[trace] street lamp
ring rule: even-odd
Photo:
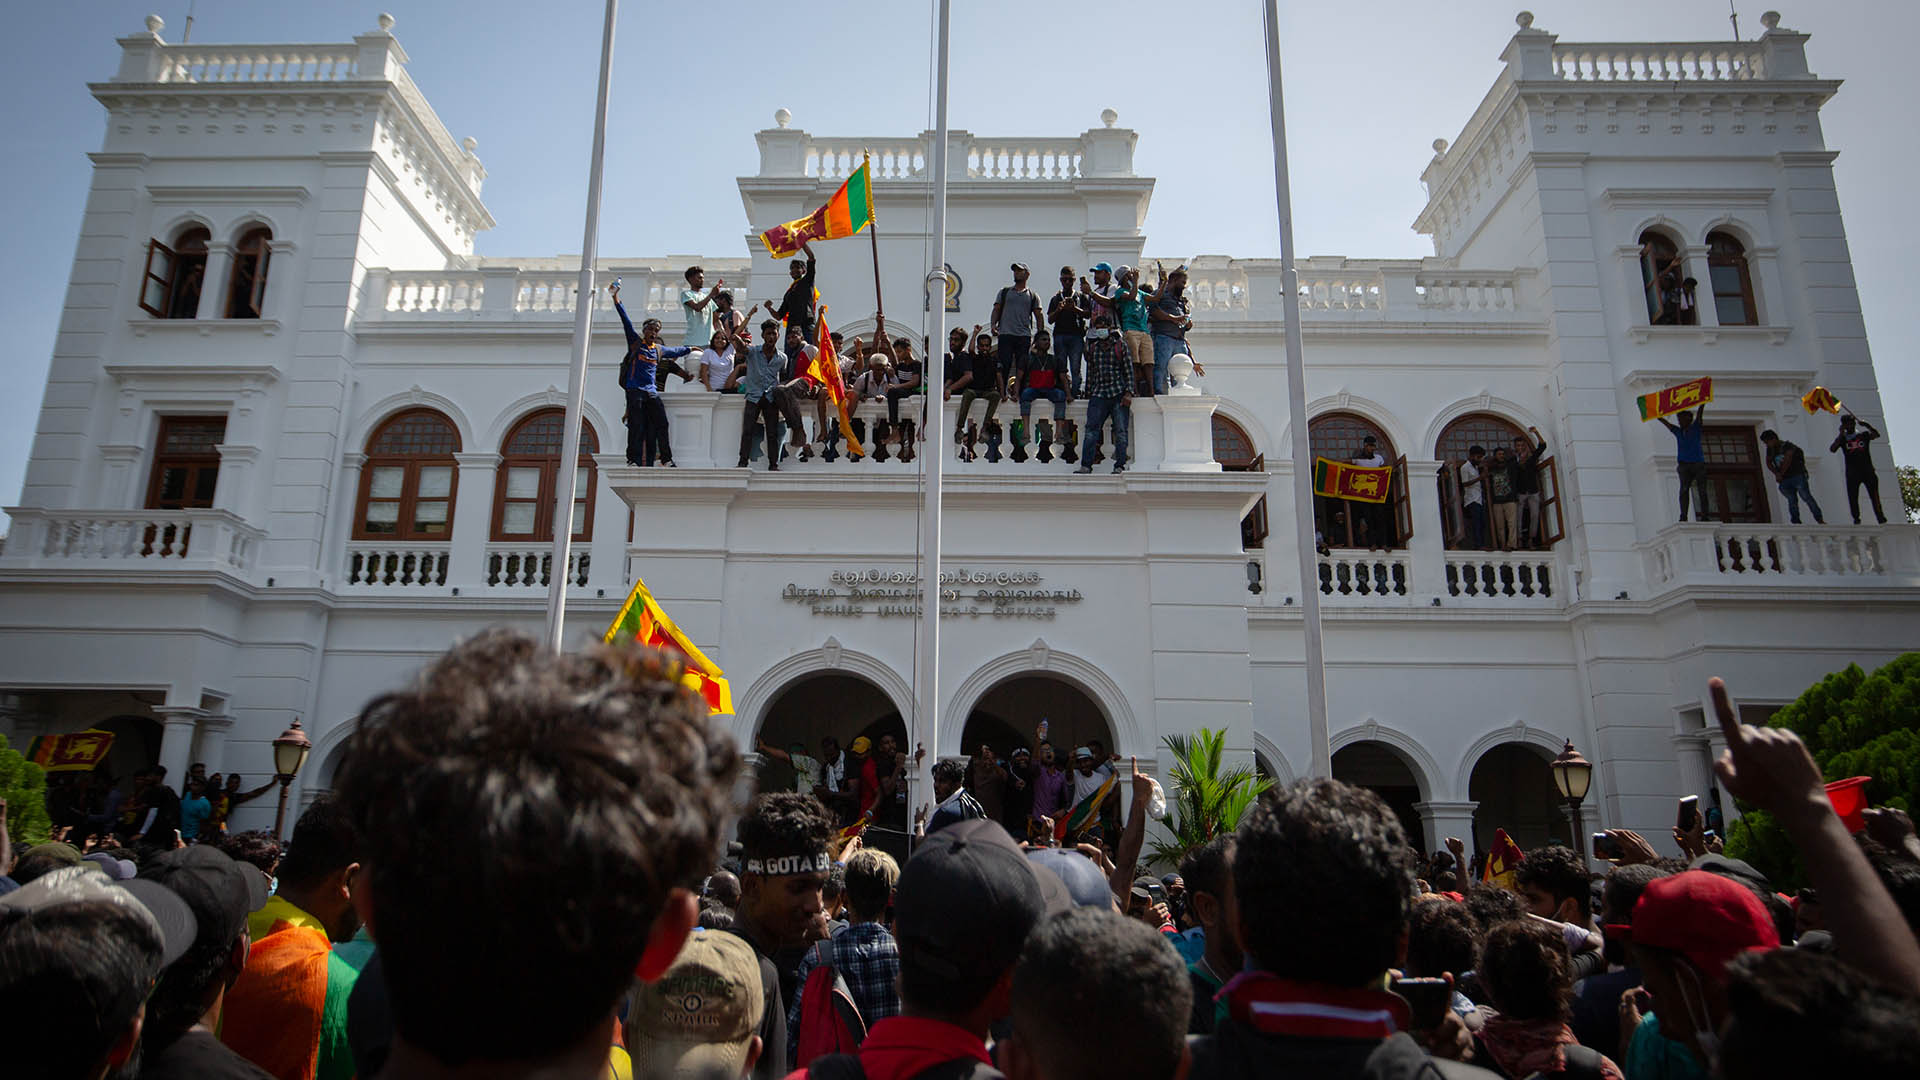
[[[289,785],[302,767],[312,747],[311,741],[301,728],[301,722],[296,718],[290,727],[273,741],[274,764],[277,778],[281,786],[275,820],[274,835],[276,841],[280,839],[289,792]]]
[[[1583,865],[1586,859],[1586,849],[1582,839],[1582,826],[1579,807],[1588,793],[1593,765],[1582,756],[1569,739],[1563,750],[1549,765],[1557,789],[1568,802],[1572,817],[1573,835],[1573,848],[1581,853]]]

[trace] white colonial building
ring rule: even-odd
[[[1676,794],[1706,792],[1715,730],[1702,722],[1706,677],[1723,673],[1758,716],[1850,661],[1872,666],[1920,645],[1920,548],[1912,526],[1849,526],[1830,416],[1806,417],[1797,398],[1817,382],[1869,416],[1880,403],[1819,113],[1840,84],[1809,72],[1804,36],[1776,24],[1753,42],[1567,45],[1523,19],[1485,100],[1425,170],[1433,256],[1415,260],[1304,259],[1300,297],[1314,447],[1345,458],[1371,433],[1396,465],[1390,551],[1366,551],[1329,510],[1316,580],[1296,578],[1278,261],[1153,251],[1142,231],[1154,182],[1133,172],[1136,134],[1115,121],[1061,139],[950,135],[950,324],[982,323],[1015,258],[1049,291],[1059,265],[1186,263],[1192,268],[1198,390],[1136,403],[1133,470],[1081,476],[1064,460],[947,463],[941,754],[1025,740],[1043,716],[1061,744],[1092,739],[1161,763],[1160,736],[1210,725],[1281,778],[1309,770],[1300,597],[1316,589],[1324,604],[1334,773],[1381,789],[1426,839],[1505,825],[1526,843],[1564,832],[1543,763],[1570,740],[1599,765],[1585,820],[1663,837]],[[122,734],[112,765],[270,772],[269,741],[298,716],[318,743],[300,797],[326,789],[357,707],[465,634],[501,622],[537,630],[551,573],[570,583],[570,641],[597,637],[638,574],[732,679],[742,745],[906,730],[918,642],[915,571],[923,461],[793,461],[778,474],[734,469],[740,402],[676,383],[667,395],[677,470],[624,466],[619,323],[598,295],[575,559],[548,565],[576,267],[559,258],[476,257],[485,168],[436,118],[384,16],[381,28],[335,45],[171,45],[151,29],[123,39],[120,71],[91,88],[107,113],[28,473],[0,564],[0,731],[15,737],[101,726]],[[700,262],[750,303],[779,297],[788,275],[746,236],[818,205],[873,150],[882,280],[899,330],[921,330],[930,136],[829,139],[797,128],[783,109],[758,139],[760,171],[741,180],[741,246]],[[1449,461],[1532,427],[1547,438],[1542,547],[1509,555],[1466,550]],[[1674,440],[1635,414],[1636,395],[1704,374],[1715,380],[1706,433],[1713,521],[1677,525]],[[1768,427],[1808,449],[1828,525],[1794,526],[1759,462],[1756,434]],[[849,335],[871,329],[872,259],[865,241],[819,245],[821,291]],[[607,258],[601,272],[676,331],[683,259]],[[1677,320],[1642,284],[1647,253],[1698,280],[1697,306]],[[1892,461],[1875,448],[1893,502]]]

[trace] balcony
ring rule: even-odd
[[[546,542],[489,542],[482,545],[457,541],[425,542],[352,541],[346,547],[339,593],[352,596],[409,597],[465,596],[544,599],[551,581],[552,547]],[[588,589],[592,564],[591,541],[576,541],[570,552],[567,577],[570,594],[583,599],[597,595]],[[611,583],[599,585],[603,593]]]
[[[1317,558],[1318,587],[1324,604],[1331,610],[1362,608],[1372,609],[1471,608],[1550,611],[1562,610],[1572,598],[1564,585],[1564,544],[1552,550],[1504,552],[1453,550],[1436,551],[1422,544],[1407,550],[1381,551],[1335,549]],[[1264,552],[1253,556],[1262,563],[1262,577],[1277,571],[1281,581],[1267,580],[1261,602],[1268,606],[1283,604],[1291,592],[1291,561],[1282,567],[1271,563]],[[1276,522],[1287,514],[1275,513]]]
[[[100,510],[57,510],[13,507],[8,509],[13,529],[0,556],[0,568],[39,571],[100,570],[126,572],[215,571],[246,579],[265,534],[228,511],[211,509],[118,511]]]
[[[1648,580],[1658,593],[1689,586],[1749,588],[1811,585],[1830,588],[1879,589],[1920,585],[1920,530],[1906,524],[1876,526],[1802,525],[1750,525],[1694,522],[1673,524],[1640,545]]]
[[[557,259],[527,259],[514,266],[483,263],[472,268],[440,270],[370,270],[363,284],[358,314],[359,329],[377,331],[386,327],[455,327],[470,323],[525,323],[563,331],[570,329],[577,306],[578,268]],[[594,299],[596,321],[617,326],[617,317],[605,286],[619,279],[629,316],[637,323],[647,315],[677,324],[680,317],[679,290],[685,285],[684,266],[666,267],[614,261],[599,263],[595,279],[601,287]],[[750,265],[746,260],[702,259],[711,279],[724,279],[736,298],[745,297]]]

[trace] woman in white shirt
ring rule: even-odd
[[[726,392],[729,379],[739,365],[736,349],[730,335],[723,331],[716,331],[711,338],[711,347],[702,354],[699,366],[699,380],[705,389],[716,392]]]

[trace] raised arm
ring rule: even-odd
[[[1144,842],[1147,809],[1152,793],[1152,780],[1138,771],[1138,757],[1132,759],[1132,801],[1127,820],[1115,850],[1115,865],[1109,879],[1111,889],[1124,907],[1130,897],[1133,877]]]
[[[791,753],[768,744],[762,739],[756,737],[756,748],[763,756],[791,764]]]
[[[610,286],[610,291],[616,311],[621,319],[629,347],[636,345],[641,341],[641,337],[634,327],[619,297],[620,289],[618,285]]]
[[[1681,430],[1674,424],[1670,422],[1664,417],[1656,417],[1656,420],[1677,436]]]

